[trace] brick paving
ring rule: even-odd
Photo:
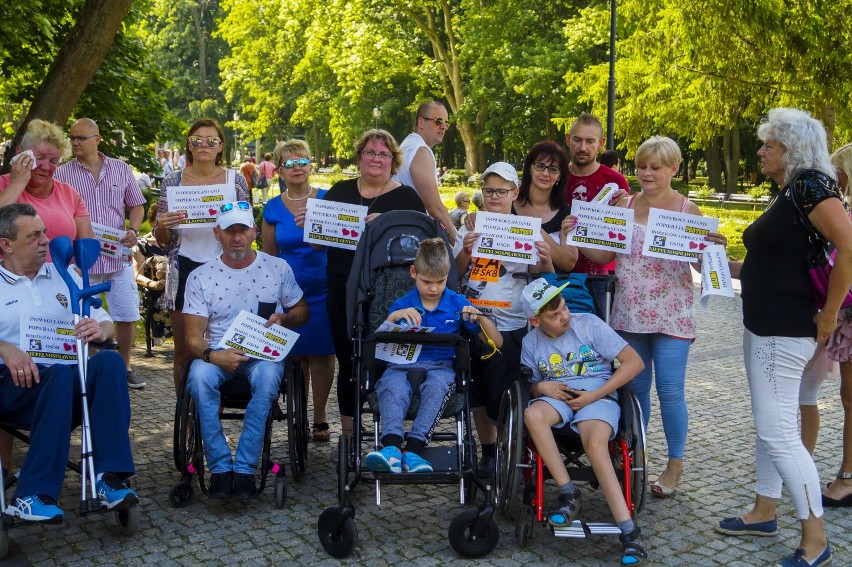
[[[145,390],[130,392],[133,407],[132,434],[137,471],[134,482],[141,498],[141,529],[128,539],[115,534],[113,514],[78,516],[79,481],[70,474],[61,499],[67,515],[64,527],[31,526],[11,531],[9,555],[3,565],[187,565],[191,564],[288,565],[334,565],[340,563],[327,555],[318,541],[315,524],[322,509],[336,503],[336,470],[328,457],[333,445],[310,443],[308,468],[302,483],[289,482],[285,509],[276,510],[270,486],[260,498],[247,504],[213,502],[198,493],[188,508],[174,509],[168,501],[169,488],[180,478],[173,466],[172,447],[174,398],[167,347],[158,347],[154,358],[145,358],[143,348],[134,351],[136,369],[149,382]],[[740,299],[711,298],[708,311],[698,312],[699,336],[692,348],[687,379],[690,425],[685,472],[676,497],[664,500],[648,498],[639,518],[650,557],[649,565],[771,565],[795,547],[799,529],[788,497],[779,506],[779,536],[767,538],[725,538],[712,531],[713,521],[745,510],[751,500],[754,480],[753,422],[749,410],[749,396],[742,365]],[[460,508],[454,486],[383,486],[383,507],[376,507],[371,484],[362,484],[354,495],[359,544],[352,557],[341,562],[348,565],[443,565],[459,559],[447,542],[447,527]],[[515,536],[515,523],[499,515],[501,542],[491,555],[474,563],[504,567],[527,565],[617,565],[618,538],[601,536],[590,540],[566,540],[553,538],[537,525],[531,543],[522,551]],[[823,482],[830,481],[840,463],[842,412],[836,379],[824,384],[820,403],[823,427],[816,458]],[[835,555],[834,565],[852,565],[852,510],[827,510],[824,517]],[[658,408],[654,407],[648,434],[650,479],[656,478],[666,459]],[[589,517],[606,518],[602,495],[584,487]],[[286,458],[286,429],[279,424],[273,435],[273,452],[282,460]],[[332,430],[339,431],[336,413],[332,413]],[[21,459],[21,447],[16,448],[16,461]],[[72,454],[80,448],[75,441]]]

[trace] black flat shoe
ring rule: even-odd
[[[822,503],[823,507],[832,508],[839,508],[852,507],[852,493],[839,500],[822,495]]]

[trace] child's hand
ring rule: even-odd
[[[469,232],[464,236],[463,243],[463,249],[466,254],[472,255],[473,247],[475,241],[480,235],[480,233],[473,232]]]
[[[461,317],[463,321],[467,321],[473,323],[477,321],[479,317],[483,314],[475,308],[469,305],[465,305],[461,311]]]
[[[568,402],[578,395],[574,390],[563,383],[555,381],[546,381],[538,383],[538,390],[536,393],[540,396],[546,396],[558,400]]]
[[[599,398],[593,391],[571,390],[575,396],[575,397],[567,402],[570,408],[576,412],[577,411],[599,399]]]
[[[409,326],[420,326],[422,319],[421,314],[413,307],[397,310],[389,314],[387,321],[398,324],[402,324],[403,322]]]

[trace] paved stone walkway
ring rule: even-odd
[[[114,533],[112,514],[78,517],[79,481],[70,474],[61,501],[68,515],[64,527],[32,526],[12,531],[9,556],[3,565],[290,565],[334,565],[339,563],[324,552],[315,533],[319,512],[336,502],[336,473],[329,459],[331,444],[310,444],[308,469],[302,483],[290,483],[285,509],[277,511],[269,487],[261,498],[244,505],[211,501],[198,494],[187,508],[173,509],[168,500],[168,491],[179,477],[174,468],[172,454],[173,392],[167,348],[159,347],[154,358],[144,358],[142,348],[135,351],[136,368],[149,384],[143,391],[131,392],[133,408],[132,432],[137,469],[135,485],[141,497],[142,525],[136,537],[122,538]],[[724,538],[711,530],[714,520],[743,511],[751,501],[754,477],[753,423],[749,409],[749,396],[742,365],[740,299],[711,298],[708,312],[698,312],[699,334],[690,356],[687,389],[691,420],[685,473],[676,497],[666,500],[648,499],[639,519],[653,565],[771,565],[796,546],[799,530],[788,498],[779,508],[780,536],[769,538]],[[355,493],[359,547],[345,565],[443,565],[459,560],[447,542],[447,527],[460,508],[454,487],[405,486],[383,487],[383,506],[375,506],[372,485],[364,484]],[[514,523],[500,516],[501,540],[495,552],[475,564],[509,567],[519,565],[617,565],[618,538],[604,537],[584,541],[556,539],[537,526],[531,544],[521,551],[514,534]],[[816,456],[823,482],[831,479],[839,463],[842,414],[837,380],[824,384],[821,401],[823,429]],[[834,565],[852,565],[852,510],[826,510],[825,519],[835,554]],[[649,428],[650,479],[655,479],[665,462],[665,447],[656,405]],[[605,517],[602,495],[585,488],[590,515]],[[286,457],[284,427],[276,428],[272,448],[281,460]],[[339,431],[334,414],[332,428]]]

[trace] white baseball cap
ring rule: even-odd
[[[563,289],[569,285],[569,281],[558,287],[552,285],[543,278],[538,278],[526,286],[522,292],[522,303],[526,317],[532,317],[538,315],[540,311],[551,299],[559,294]]]
[[[515,168],[511,164],[504,162],[495,162],[489,166],[483,173],[481,177],[482,182],[484,182],[486,177],[490,174],[495,174],[508,181],[514,184],[516,188],[521,184]]]
[[[251,205],[245,201],[238,201],[236,202],[231,202],[221,205],[216,221],[219,228],[224,230],[235,224],[241,224],[250,228],[254,227],[254,217]]]

